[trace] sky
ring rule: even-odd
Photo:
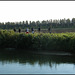
[[[75,1],[0,1],[0,22],[12,22],[27,21],[25,20],[31,21],[35,21],[39,20],[40,21],[44,20],[57,19],[62,19],[66,18],[66,19],[70,18],[69,19],[75,18]]]

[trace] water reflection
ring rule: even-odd
[[[2,66],[3,65],[7,63],[17,63],[18,61],[18,63],[23,65],[27,64],[27,63],[31,65],[35,65],[37,62],[41,68],[42,65],[48,65],[51,69],[53,66],[57,67],[57,65],[64,64],[74,64],[75,66],[75,56],[71,56],[65,55],[66,56],[62,55],[64,56],[58,55],[42,55],[44,54],[40,55],[42,54],[37,54],[26,52],[25,53],[21,52],[18,53],[14,51],[13,52],[9,51],[10,52],[6,51],[7,52],[0,52],[0,62],[2,62]]]

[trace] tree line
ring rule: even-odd
[[[53,28],[75,28],[75,18],[72,18],[71,21],[68,17],[68,19],[63,18],[65,19],[60,19],[56,20],[58,19],[51,20],[53,19],[48,20],[38,21],[27,21],[13,22],[7,22],[3,23],[5,22],[0,22],[0,29],[15,29],[13,28],[19,29],[17,28],[26,29],[28,27],[29,28],[34,27],[36,29],[39,27],[43,29],[46,29],[50,27]]]

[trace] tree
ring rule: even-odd
[[[70,25],[70,19],[67,19],[66,21],[68,28]]]
[[[26,25],[28,28],[28,21],[26,21]]]
[[[72,25],[75,26],[75,18],[72,18]]]

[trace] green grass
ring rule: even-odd
[[[16,33],[13,31],[1,30],[0,33],[0,48],[15,48],[17,50],[22,49],[20,50],[27,51],[25,50],[33,51],[31,50],[38,51],[65,51],[75,53],[75,33],[74,32],[70,33],[66,32],[68,33],[50,33],[52,34],[48,33],[33,33],[35,34],[29,33],[30,34],[22,33]]]

